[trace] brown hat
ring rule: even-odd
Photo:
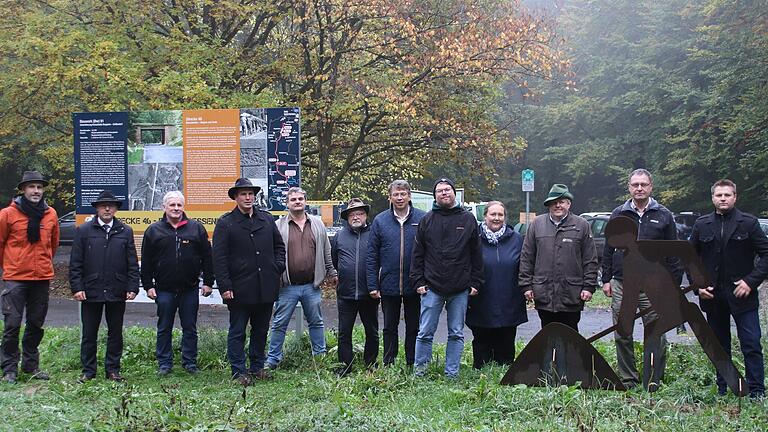
[[[22,181],[17,185],[17,189],[21,190],[27,183],[36,182],[42,183],[44,187],[47,186],[49,182],[43,178],[42,174],[38,171],[35,170],[31,171],[25,171],[23,174]]]
[[[228,190],[228,195],[231,199],[235,200],[235,195],[239,189],[253,189],[255,195],[261,190],[261,187],[252,184],[249,178],[238,178],[235,183],[235,185]]]
[[[348,203],[346,209],[342,210],[340,214],[342,219],[347,219],[347,216],[350,211],[360,209],[364,210],[367,215],[370,211],[370,206],[366,204],[359,198],[352,198]]]

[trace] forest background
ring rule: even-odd
[[[24,169],[38,169],[52,180],[48,201],[61,212],[74,208],[74,172],[71,116],[72,112],[294,106],[302,108],[302,176],[311,199],[344,199],[361,195],[383,209],[387,183],[393,178],[409,178],[417,188],[430,190],[435,177],[448,174],[466,189],[466,200],[502,199],[514,213],[525,205],[520,188],[520,170],[536,169],[536,190],[532,197],[535,211],[552,183],[568,183],[576,197],[575,212],[609,210],[626,197],[626,175],[639,166],[653,171],[656,197],[673,211],[710,211],[709,186],[720,177],[729,177],[739,185],[739,207],[759,215],[768,211],[768,0],[668,0],[663,2],[628,0],[382,0],[174,0],[63,0],[31,1],[3,0],[0,26],[0,202],[7,204]]]

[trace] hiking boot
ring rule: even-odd
[[[170,368],[159,368],[157,374],[160,376],[166,376],[170,375],[172,371],[171,370]]]
[[[201,371],[200,370],[196,365],[192,365],[184,368],[188,374],[193,375],[197,374]]]
[[[253,372],[249,372],[249,374],[252,380],[271,380],[274,378],[273,377],[269,371],[265,369],[260,369],[260,370]]]
[[[78,379],[78,382],[82,384],[92,380],[95,379],[95,375],[87,374],[83,373]]]
[[[251,378],[250,378],[248,374],[242,374],[235,376],[233,379],[239,384],[245,387],[246,387],[252,384]]]
[[[31,378],[37,380],[48,380],[50,379],[50,375],[46,372],[39,369],[36,369],[27,373],[31,374]]]

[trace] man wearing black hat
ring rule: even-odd
[[[108,327],[107,348],[105,358],[105,368],[106,378],[113,381],[123,381],[120,371],[120,365],[123,346],[123,321],[127,300],[133,300],[139,290],[139,267],[132,228],[118,220],[115,216],[122,203],[110,190],[105,190],[91,204],[96,210],[97,214],[92,221],[84,223],[76,228],[70,259],[70,286],[74,299],[80,302],[80,310],[82,326],[81,351],[82,374],[79,381],[84,382],[95,378],[97,370],[97,343],[99,326],[104,315]]]
[[[338,372],[342,377],[351,371],[353,358],[352,333],[355,320],[358,313],[365,330],[365,341],[363,357],[366,366],[371,367],[375,364],[379,348],[378,325],[378,309],[379,299],[370,297],[366,277],[366,260],[370,233],[367,217],[371,207],[358,198],[353,198],[341,213],[341,217],[347,221],[347,225],[335,235],[331,244],[332,261],[338,272],[337,301],[339,321],[338,326],[338,358],[342,365]]]
[[[552,322],[562,323],[578,331],[578,324],[585,302],[591,300],[597,284],[597,255],[589,223],[580,217],[569,212],[573,196],[566,185],[554,184],[543,204],[548,208],[548,214],[538,215],[527,229],[521,254],[520,263],[519,285],[528,301],[534,302],[543,327]]]
[[[478,223],[474,216],[462,208],[461,203],[457,202],[454,182],[444,177],[437,180],[433,189],[435,199],[432,210],[426,214],[419,224],[413,250],[410,276],[417,293],[421,296],[420,326],[416,341],[414,371],[417,376],[425,375],[427,365],[432,359],[432,349],[433,339],[443,307],[447,310],[448,337],[446,351],[445,375],[452,379],[458,376],[461,356],[464,345],[463,330],[469,295],[476,295],[483,283],[483,265]]]
[[[222,216],[216,224],[213,240],[213,251],[214,271],[220,293],[230,312],[230,322],[227,343],[227,356],[231,366],[232,378],[242,385],[248,385],[254,380],[271,379],[270,375],[265,369],[265,346],[273,305],[278,296],[281,274],[285,268],[285,246],[271,214],[254,207],[255,196],[261,189],[246,178],[240,178],[228,192],[229,197],[236,202],[236,208]],[[247,369],[244,348],[246,327],[250,321],[251,328],[248,354],[250,363]]]
[[[3,382],[12,384],[16,382],[20,357],[23,372],[31,374],[34,379],[48,380],[48,374],[39,369],[39,353],[38,348],[43,336],[43,326],[47,312],[49,295],[49,284],[54,275],[53,258],[59,242],[59,230],[56,211],[47,205],[43,199],[44,188],[48,183],[38,171],[26,171],[17,187],[21,194],[7,207],[0,211],[0,266],[3,270],[4,288],[2,292],[2,306],[4,318],[4,327],[2,343],[2,356]],[[22,356],[19,352],[19,332],[26,308],[26,324],[22,344]]]

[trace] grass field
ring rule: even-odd
[[[452,431],[456,430],[507,431],[765,431],[768,427],[768,403],[715,395],[712,369],[698,346],[671,346],[665,384],[658,393],[589,391],[566,387],[548,388],[510,387],[497,384],[507,369],[492,365],[480,371],[472,370],[470,346],[466,347],[459,380],[449,381],[442,377],[443,346],[436,348],[438,359],[425,378],[414,378],[403,365],[355,373],[340,379],[331,371],[335,365],[335,333],[328,333],[329,355],[317,361],[310,359],[308,339],[287,338],[285,363],[274,374],[275,380],[244,388],[229,379],[225,353],[226,332],[205,329],[200,332],[200,375],[189,376],[177,364],[171,376],[160,378],[155,373],[154,330],[136,327],[126,328],[123,370],[127,383],[105,382],[101,368],[97,380],[79,385],[79,329],[48,329],[41,348],[43,367],[53,374],[50,382],[31,381],[23,374],[18,385],[0,385],[0,405],[3,417],[0,430],[17,431],[81,430],[234,431]],[[612,365],[616,363],[611,343],[596,345]],[[356,328],[355,342],[362,343],[362,332]]]

